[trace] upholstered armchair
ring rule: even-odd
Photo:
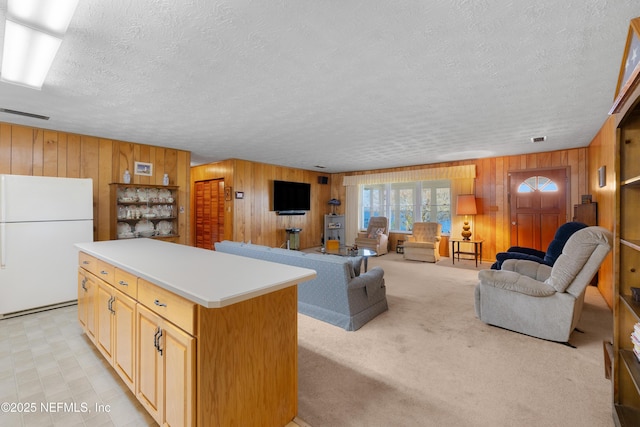
[[[567,344],[571,334],[580,319],[586,287],[611,249],[612,235],[609,231],[601,227],[592,226],[584,228],[574,233],[565,244],[562,252],[552,267],[534,261],[514,259],[505,261],[501,270],[483,270],[478,273],[480,281],[475,290],[475,309],[478,318],[486,323],[546,340],[562,342]]]
[[[573,233],[586,227],[586,224],[579,222],[569,222],[560,226],[555,233],[554,238],[549,244],[546,252],[540,251],[536,249],[516,246],[510,248],[505,252],[501,252],[496,255],[496,262],[490,267],[499,271],[503,262],[509,259],[517,259],[530,260],[552,266],[562,252],[564,246]]]
[[[414,222],[412,235],[408,236],[404,243],[404,259],[422,261],[436,263],[440,258],[439,250],[441,238],[441,231],[442,227],[440,223],[434,222]]]
[[[371,217],[367,228],[366,232],[359,232],[355,240],[355,243],[359,248],[375,250],[379,256],[388,253],[389,219],[385,217]]]

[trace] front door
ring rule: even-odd
[[[531,248],[545,251],[553,238],[558,227],[566,222],[568,174],[566,168],[529,171],[517,171],[509,173],[511,234],[511,245]]]

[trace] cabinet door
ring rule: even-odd
[[[161,358],[158,348],[160,317],[155,314],[138,303],[136,318],[137,345],[136,368],[137,373],[136,390],[136,395],[143,406],[157,422],[161,424],[161,387]]]
[[[98,279],[97,293],[96,318],[96,346],[108,361],[112,365],[113,334],[112,332],[113,322],[113,311],[112,307],[113,299],[113,288],[109,285]]]
[[[164,321],[159,345],[162,350],[163,365],[163,390],[164,394],[163,407],[164,416],[161,425],[178,426],[190,426],[194,424],[194,408],[193,403],[195,395],[195,339],[191,336],[169,323]]]
[[[115,301],[111,304],[114,311],[113,338],[114,349],[113,350],[113,366],[116,371],[131,390],[135,393],[134,385],[135,361],[135,324],[136,302],[132,299],[121,292],[114,290]]]
[[[86,273],[81,269],[79,269],[78,274],[78,320],[82,328],[86,333],[87,310],[86,303],[87,305],[87,295],[88,289],[86,285],[87,283]]]
[[[78,276],[78,319],[85,332],[91,341],[95,343],[95,294],[97,286],[93,277],[93,276],[80,268]]]

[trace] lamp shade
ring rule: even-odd
[[[458,195],[457,198],[456,215],[477,215],[476,202],[475,195],[471,194],[465,194],[463,195]]]

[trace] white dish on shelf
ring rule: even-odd
[[[149,197],[148,194],[148,190],[145,188],[138,188],[137,191],[137,195],[138,199],[142,202],[147,202]]]
[[[143,233],[148,234],[149,234],[150,231],[152,236],[155,231],[154,224],[151,222],[145,219],[138,221],[135,226],[135,231],[140,234],[143,235]],[[147,237],[149,236],[144,236]]]
[[[160,235],[167,235],[171,234],[173,230],[172,229],[173,226],[171,222],[165,221],[159,221],[157,225],[157,231],[158,231]]]
[[[135,233],[133,233],[130,225],[126,223],[122,222],[118,222],[117,225],[117,232],[118,238],[126,238],[133,237]]]
[[[133,188],[129,187],[124,190],[124,195],[123,197],[137,200],[137,193],[135,188]]]
[[[165,201],[169,198],[171,198],[171,191],[167,189],[160,189],[159,191],[158,189],[157,197],[164,200]]]

